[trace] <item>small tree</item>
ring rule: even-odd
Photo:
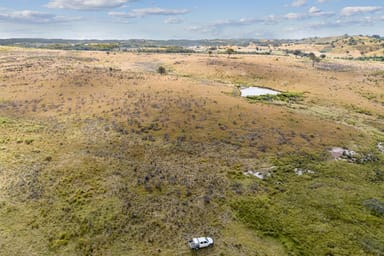
[[[310,52],[308,56],[312,61],[312,67],[314,67],[316,62],[320,62],[320,58],[316,56],[312,51],[311,54]]]
[[[166,74],[166,70],[165,67],[161,66],[159,66],[158,71],[158,73],[162,75],[165,74]]]
[[[211,57],[213,52],[211,51],[213,50],[209,50],[208,52],[210,58]]]
[[[228,53],[228,58],[230,58],[230,55],[235,53],[235,50],[231,48],[228,48],[226,51],[227,55]]]

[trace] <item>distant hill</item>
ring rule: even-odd
[[[384,39],[379,37],[357,36],[344,36],[346,37],[339,38],[330,42],[328,47],[325,48],[325,50],[329,50],[330,52],[341,53],[345,53],[349,54],[353,56],[357,56],[361,55],[362,56],[366,55],[369,56],[380,55],[380,56],[384,55]]]
[[[236,46],[240,48],[243,47],[251,48],[264,47],[271,49],[288,52],[296,50],[300,50],[304,52],[312,52],[340,57],[349,57],[356,58],[363,57],[384,56],[384,38],[378,35],[368,36],[360,35],[356,36],[342,35],[344,36],[326,37],[318,37],[295,40],[289,39],[274,40],[260,39],[217,39],[195,40],[150,40],[142,39],[120,40],[79,40],[57,39],[24,38],[10,39],[0,39],[0,45],[51,49],[74,50],[95,50],[104,51],[142,49],[147,49],[156,50],[158,48],[164,48],[159,51],[170,52],[193,52],[193,50],[185,51],[185,48],[196,48],[199,52],[202,47],[204,52],[210,47]]]
[[[216,46],[229,45],[246,46],[251,43],[260,44],[285,43],[297,41],[298,40],[269,40],[247,39],[214,39],[192,40],[151,40],[141,39],[119,40],[95,40],[97,39],[86,40],[55,39],[27,38],[12,38],[10,39],[0,39],[0,45],[5,45],[40,46],[56,44],[84,44],[117,43],[122,46],[129,47],[143,47],[166,46],[179,46],[183,47],[198,46]]]

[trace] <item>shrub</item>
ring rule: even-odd
[[[25,142],[25,144],[29,145],[33,143],[34,140],[32,139],[26,139]]]
[[[158,73],[162,75],[165,74],[166,74],[166,70],[165,67],[161,66],[159,67],[158,68]]]
[[[371,199],[364,201],[363,205],[368,209],[370,210],[373,215],[380,217],[384,217],[384,202],[377,199]]]
[[[365,252],[370,253],[373,255],[377,255],[380,256],[384,255],[384,243],[380,241],[375,238],[369,237],[362,239],[361,243]]]

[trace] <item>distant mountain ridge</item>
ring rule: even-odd
[[[249,39],[213,39],[191,40],[154,40],[140,39],[118,40],[105,40],[91,39],[83,40],[61,39],[54,39],[32,38],[11,38],[9,39],[0,39],[0,45],[22,45],[55,44],[86,44],[109,43],[116,43],[129,46],[136,47],[143,47],[166,46],[173,46],[188,47],[201,45],[204,46],[235,45],[244,46],[248,45],[251,43],[279,42],[282,43],[295,42],[298,40],[271,40]]]
[[[365,36],[360,35],[356,36],[342,35],[344,36],[324,37],[314,37],[299,39],[253,39],[249,38],[239,39],[200,39],[196,40],[180,39],[163,40],[141,39],[118,40],[116,39],[110,40],[88,39],[83,40],[81,39],[57,39],[35,38],[18,38],[0,39],[0,45],[22,45],[45,44],[86,44],[109,43],[144,47],[147,46],[173,46],[188,47],[201,45],[202,46],[216,46],[229,45],[246,46],[251,43],[258,44],[263,44],[270,43],[268,44],[305,43],[326,44],[347,38],[352,38],[361,37],[384,40],[384,38],[379,35]]]
[[[80,50],[103,51],[133,51],[179,53],[208,52],[219,48],[236,47],[236,52],[240,53],[281,52],[289,53],[294,51],[311,52],[319,54],[324,54],[347,58],[364,58],[369,57],[384,56],[384,38],[379,35],[366,36],[360,35],[351,36],[347,35],[341,36],[327,37],[316,37],[300,39],[276,39],[272,40],[264,39],[211,39],[189,40],[153,40],[141,39],[119,40],[103,40],[91,39],[83,40],[61,39],[25,38],[20,38],[0,39],[0,45],[7,46],[14,46],[32,48],[38,48],[62,50]]]

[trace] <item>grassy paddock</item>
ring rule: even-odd
[[[50,51],[30,49],[3,53],[7,60],[0,64],[1,89],[0,122],[0,255],[268,255],[383,255],[383,155],[375,146],[383,140],[383,119],[376,118],[381,110],[375,101],[363,95],[384,95],[383,79],[370,80],[372,68],[344,71],[319,71],[293,57],[280,57],[240,55],[236,58],[218,57],[214,59],[204,55],[150,54]],[[311,91],[305,94],[287,93],[280,98],[259,100],[253,104],[239,97],[232,97],[239,92],[223,82],[247,81],[255,85],[255,81],[268,87],[287,92]],[[185,244],[192,236],[210,235],[216,240],[213,248],[192,253]],[[344,147],[356,152],[355,161],[333,160],[328,150],[333,147]],[[297,108],[283,104],[264,104],[270,101],[300,102]],[[264,180],[243,173],[270,172]],[[172,71],[162,75],[155,72],[160,63]],[[295,169],[304,172],[300,177],[295,173]],[[364,94],[360,91],[359,84],[364,84]]]

